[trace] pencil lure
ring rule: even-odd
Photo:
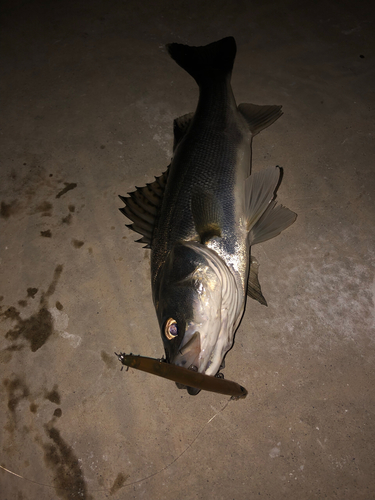
[[[184,386],[192,387],[200,390],[204,390],[221,394],[232,396],[232,399],[238,399],[245,398],[248,394],[247,390],[238,383],[225,379],[207,375],[176,365],[167,363],[163,360],[130,354],[121,353],[119,354],[115,353],[118,358],[123,365],[162,377],[173,381]]]

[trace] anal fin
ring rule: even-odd
[[[252,298],[256,300],[261,304],[267,306],[267,302],[262,293],[260,285],[258,278],[258,273],[259,265],[255,257],[251,256],[250,265],[250,269],[247,287],[247,295]]]

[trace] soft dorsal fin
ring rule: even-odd
[[[159,213],[167,180],[169,167],[160,177],[155,177],[155,181],[143,187],[136,187],[136,191],[130,192],[128,197],[119,196],[121,200],[125,203],[125,207],[119,209],[123,214],[134,223],[126,226],[141,235],[142,238],[135,241],[146,244],[144,248],[151,248],[153,238],[154,230],[156,226]]]
[[[241,103],[238,107],[239,112],[242,114],[246,121],[253,136],[257,134],[269,126],[273,123],[283,114],[281,110],[281,106],[273,105],[258,105],[246,103]]]
[[[247,288],[247,295],[252,298],[256,300],[262,304],[267,306],[267,302],[262,293],[258,277],[258,273],[259,265],[255,257],[251,256],[250,265],[250,269]]]
[[[176,148],[179,143],[185,135],[189,127],[194,115],[194,112],[192,112],[175,119],[173,123],[174,141],[173,148],[174,152]]]

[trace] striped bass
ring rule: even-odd
[[[173,157],[167,171],[150,184],[131,193],[129,197],[120,197],[126,204],[121,210],[133,223],[129,227],[143,236],[139,241],[151,249],[151,269],[152,293],[167,362],[207,375],[218,376],[225,356],[232,346],[235,334],[244,312],[247,295],[266,305],[258,280],[258,263],[251,255],[251,247],[276,236],[295,221],[296,214],[276,203],[276,192],[281,181],[282,171],[279,167],[272,167],[258,173],[251,173],[251,149],[253,137],[281,116],[281,106],[260,106],[252,104],[236,104],[231,85],[231,75],[236,52],[235,38],[229,37],[205,46],[196,47],[173,43],[167,46],[170,56],[194,78],[199,87],[199,98],[196,111],[175,119]],[[179,384],[191,394],[197,394],[199,389]]]

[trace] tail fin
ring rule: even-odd
[[[167,44],[167,48],[172,58],[196,80],[199,86],[205,80],[215,77],[216,78],[220,75],[224,76],[231,73],[236,53],[236,43],[234,37],[227,37],[204,46],[195,47],[176,43]]]

